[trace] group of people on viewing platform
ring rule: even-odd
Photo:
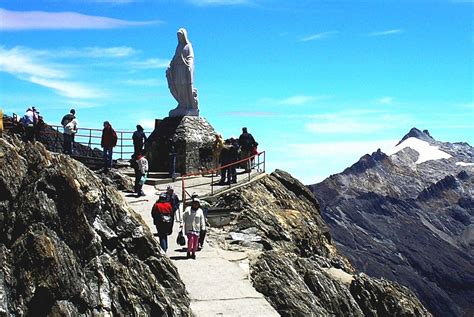
[[[232,137],[228,139],[224,140],[220,134],[216,134],[213,146],[213,165],[216,170],[220,169],[220,177],[219,185],[225,185],[237,182],[237,164],[232,164],[241,160],[245,160],[239,167],[243,168],[248,173],[253,165],[253,160],[249,159],[253,156],[258,154],[258,144],[252,135],[248,131],[246,127],[242,127],[242,133],[238,139]]]

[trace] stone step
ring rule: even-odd
[[[160,178],[148,177],[145,183],[145,184],[155,186],[155,185],[159,185],[171,183],[174,181],[170,178]]]
[[[171,179],[168,172],[148,172],[148,179]],[[135,174],[133,169],[125,169],[121,171],[126,175],[132,177],[132,178],[135,177]],[[176,173],[176,178],[180,177],[181,175],[180,173]]]

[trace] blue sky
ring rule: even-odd
[[[474,142],[473,63],[473,1],[373,0],[360,1],[200,0],[73,0],[53,1],[0,0],[0,105],[6,113],[23,113],[28,105],[36,105],[48,123],[57,124],[70,107],[75,107],[81,127],[100,127],[103,120],[109,120],[116,129],[133,130],[138,122],[150,130],[155,118],[163,118],[177,105],[166,86],[165,69],[175,51],[177,28],[186,27],[195,52],[195,85],[198,89],[201,114],[225,137],[238,136],[245,125],[267,153],[267,167],[270,171],[276,168],[284,169],[307,184],[318,182],[354,163],[361,156],[380,148],[388,150],[411,128],[428,129],[437,140]]]

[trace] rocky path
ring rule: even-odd
[[[204,248],[198,252],[195,260],[186,258],[186,249],[176,244],[176,238],[180,223],[176,222],[173,233],[169,238],[168,256],[173,260],[192,300],[191,307],[195,316],[280,316],[259,292],[253,288],[249,280],[247,254],[243,252],[227,251],[220,249],[211,239],[207,239]],[[156,232],[150,212],[153,205],[158,196],[156,194],[165,190],[168,184],[162,184],[157,190],[152,186],[144,185],[144,191],[147,195],[136,199],[132,194],[122,193],[133,209],[140,214],[152,232]],[[208,189],[195,186],[193,192],[197,192],[201,196],[207,193]],[[174,183],[176,193],[181,197],[180,182]],[[197,178],[191,181],[198,185],[201,180]]]

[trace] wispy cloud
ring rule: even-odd
[[[86,15],[74,12],[56,12],[34,11],[13,11],[0,9],[0,30],[14,31],[25,30],[63,29],[107,29],[151,25],[158,24],[163,22],[157,20],[151,21],[130,21],[105,17]]]
[[[129,79],[131,80],[127,80],[123,81],[124,84],[134,86],[141,86],[154,87],[164,85],[164,81],[163,80],[155,79]]]
[[[311,116],[313,118],[312,122],[307,123],[304,125],[305,129],[309,132],[320,134],[339,134],[362,135],[366,135],[387,130],[387,129],[396,128],[402,125],[410,125],[411,119],[409,116],[402,114],[391,114],[386,112],[376,111],[365,111],[348,111],[315,115]]]
[[[150,69],[167,68],[169,65],[170,61],[166,59],[155,58],[151,58],[143,61],[135,61],[131,62],[131,66],[135,68],[142,69]]]
[[[294,95],[296,96],[292,96],[285,98],[281,99],[267,98],[263,98],[259,100],[259,102],[268,104],[289,105],[295,106],[309,104],[309,103],[330,98],[329,96],[323,95],[319,96],[299,95]]]
[[[318,40],[326,39],[332,37],[340,32],[337,31],[331,31],[327,32],[318,33],[308,36],[304,37],[298,40],[301,42],[313,41]]]
[[[278,115],[278,113],[274,112],[254,111],[237,111],[233,112],[227,112],[221,113],[226,116],[239,117],[273,117]]]
[[[60,95],[72,98],[94,98],[104,95],[96,89],[87,86],[83,84],[66,80],[69,74],[58,65],[50,64],[43,61],[37,60],[35,51],[21,48],[6,49],[0,46],[0,72],[8,73],[21,80],[30,82],[45,87],[52,89]]]
[[[377,104],[388,105],[392,104],[394,100],[393,97],[388,96],[380,98],[375,102],[379,103]]]
[[[220,6],[239,5],[244,5],[253,4],[254,2],[255,1],[247,0],[188,0],[188,2],[194,5],[199,6]]]
[[[133,48],[124,46],[117,47],[97,47],[73,48],[68,48],[55,50],[54,52],[49,52],[56,57],[74,57],[97,58],[121,58],[136,55],[139,51]]]
[[[374,32],[367,34],[370,36],[384,36],[400,34],[404,32],[403,29],[392,29],[390,30],[380,31]]]

